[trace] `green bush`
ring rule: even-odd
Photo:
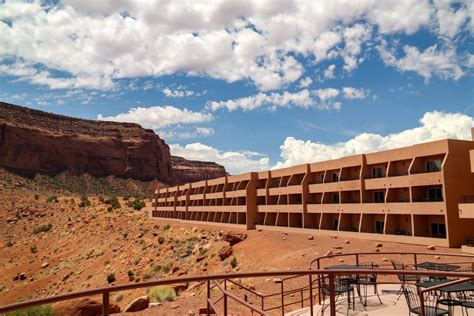
[[[128,274],[129,278],[130,277],[134,276],[134,274],[130,269],[127,274]]]
[[[43,232],[47,232],[51,230],[52,229],[52,225],[50,222],[49,224],[35,227],[33,231],[34,234],[37,234]]]
[[[152,288],[149,295],[152,302],[159,303],[159,302],[172,301],[176,299],[176,294],[175,289],[169,286],[158,286],[153,288]]]
[[[32,253],[34,254],[38,252],[37,247],[38,246],[34,245],[30,247],[31,254]]]
[[[55,196],[50,196],[52,197],[48,197],[46,202],[49,203],[57,203],[59,202],[57,197]]]
[[[237,261],[236,257],[232,257],[234,258],[230,261],[230,264],[232,268],[236,268],[237,266]]]
[[[13,246],[13,242],[10,240],[8,240],[6,244],[7,247],[12,247]]]
[[[112,208],[113,209],[117,209],[121,208],[120,202],[118,201],[117,197],[112,197],[110,198],[106,200],[105,199],[105,203],[110,205]]]
[[[88,196],[82,196],[80,200],[79,207],[87,207],[91,205],[91,203],[87,197]]]
[[[6,313],[5,315],[8,316],[53,316],[54,314],[53,309],[49,306],[36,306],[34,307],[28,308]]]
[[[163,227],[163,231],[166,231],[170,229],[172,227],[168,224],[167,224]]]
[[[128,201],[127,206],[132,208],[138,211],[139,210],[141,210],[144,206],[145,208],[145,203],[144,201],[139,199],[136,199],[132,201]]]
[[[109,273],[107,276],[107,282],[110,284],[114,282],[116,280],[115,275],[114,273]]]

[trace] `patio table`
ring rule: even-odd
[[[422,262],[424,263],[416,264],[415,267],[420,268],[422,268],[428,270],[434,270],[447,272],[456,270],[460,268],[460,266],[448,264],[439,263],[429,262]]]

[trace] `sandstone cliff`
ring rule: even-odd
[[[218,164],[211,162],[193,161],[182,158],[183,157],[172,156],[171,159],[173,171],[173,176],[176,183],[179,184],[187,183],[204,180],[212,179],[217,177],[221,177],[226,175],[226,171],[224,167]]]
[[[98,177],[102,177],[110,175],[123,178],[130,178],[144,181],[157,180],[170,184],[176,184],[184,178],[178,171],[179,181],[175,179],[169,148],[167,144],[151,130],[144,129],[137,124],[98,121],[73,118],[49,113],[0,102],[0,167],[10,168],[34,172],[40,172],[54,174],[64,171],[70,171],[76,174],[86,173]],[[212,178],[221,176],[221,173],[204,175]]]

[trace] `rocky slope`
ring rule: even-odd
[[[169,147],[162,139],[151,130],[144,129],[137,124],[86,120],[57,115],[0,102],[0,167],[42,173],[57,174],[63,171],[70,171],[75,174],[89,174],[96,177],[103,177],[111,175],[122,178],[129,178],[144,181],[156,180],[168,184],[172,184],[198,180],[200,175],[206,178],[212,178],[224,175],[226,170],[222,167],[217,169],[213,163],[203,163],[181,162],[192,169],[194,164],[196,170],[184,173],[180,170],[175,178]],[[192,177],[185,177],[188,173]]]

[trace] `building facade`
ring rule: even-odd
[[[300,165],[288,168],[230,176],[157,190],[150,216],[156,218],[170,218],[186,221],[200,221],[212,223],[239,225],[248,229],[278,227],[301,228],[319,234],[442,246],[457,247],[463,244],[466,238],[474,237],[474,189],[474,128],[473,141],[443,140],[375,153],[357,155],[328,161]]]

